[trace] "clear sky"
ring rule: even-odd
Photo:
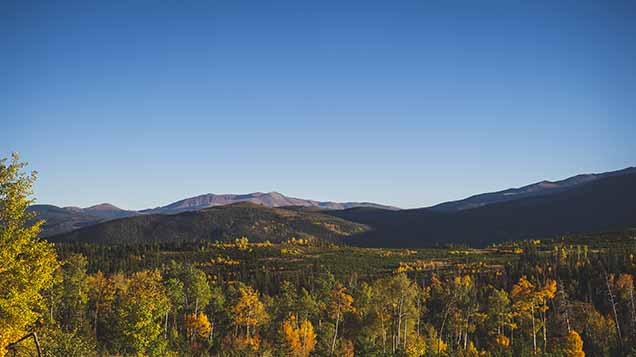
[[[106,201],[130,210],[152,207],[201,193],[240,193],[274,190],[297,197],[341,201],[366,200],[406,207],[420,207],[481,192],[519,186],[544,179],[558,179],[580,173],[616,170],[636,163],[636,1],[502,0],[289,1],[195,0],[45,1],[0,0],[0,157],[16,151],[41,174],[35,190],[39,203],[86,206]]]

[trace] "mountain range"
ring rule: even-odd
[[[272,208],[249,202],[241,202],[228,205],[211,207],[195,211],[188,211],[173,215],[155,214],[146,214],[128,218],[109,221],[85,227],[63,234],[50,237],[51,241],[95,243],[104,244],[162,242],[184,240],[193,240],[228,241],[245,235],[252,241],[262,241],[281,242],[292,238],[303,239],[318,239],[335,241],[369,230],[368,226],[325,214],[321,212],[300,210],[295,207],[283,208]]]
[[[400,208],[368,202],[344,202],[320,201],[290,197],[277,192],[257,192],[246,194],[206,194],[188,198],[163,206],[139,211],[125,210],[108,203],[104,203],[85,208],[73,207],[60,207],[52,205],[34,205],[29,208],[30,211],[37,213],[37,218],[46,220],[40,236],[47,237],[72,231],[84,227],[120,218],[152,214],[172,215],[183,212],[196,211],[212,207],[230,205],[240,203],[251,203],[269,208],[286,207],[302,207],[319,210],[339,210],[360,207],[369,207],[390,210],[396,210]]]
[[[57,241],[76,241],[106,243],[133,242],[182,239],[229,239],[243,234],[253,239],[275,241],[285,237],[311,237],[321,239],[343,239],[354,245],[390,247],[416,247],[450,243],[463,243],[480,246],[497,241],[544,237],[572,233],[586,233],[611,230],[622,230],[636,227],[636,168],[628,168],[607,173],[578,175],[561,181],[543,181],[522,187],[478,195],[425,208],[400,210],[393,207],[369,203],[344,203],[324,202],[288,197],[276,192],[239,195],[220,195],[210,194],[184,199],[165,206],[139,211],[128,211],[106,204],[85,208],[67,207],[63,208],[47,205],[31,206],[46,222],[43,235]],[[329,229],[316,229],[314,224],[320,220],[319,226]]]
[[[258,192],[247,194],[206,194],[184,199],[165,206],[139,211],[143,213],[173,214],[188,211],[194,211],[211,207],[227,205],[242,202],[248,202],[261,205],[268,207],[285,207],[289,206],[312,207],[324,209],[332,209],[339,210],[357,207],[370,207],[393,210],[397,210],[399,208],[368,202],[346,202],[342,203],[329,201],[317,201],[313,200],[289,197],[277,192],[270,192],[266,193]]]

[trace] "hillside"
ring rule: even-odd
[[[518,188],[513,188],[495,192],[485,193],[479,194],[460,200],[441,203],[428,208],[440,212],[453,212],[485,206],[491,204],[511,201],[526,198],[539,196],[556,194],[578,186],[604,178],[636,173],[636,167],[631,167],[625,169],[597,174],[582,174],[570,177],[566,179],[558,181],[543,181]]]
[[[125,210],[108,203],[103,203],[96,205],[81,209],[84,213],[98,217],[102,219],[113,219],[127,217],[137,215],[140,213],[133,211],[129,210]]]
[[[60,207],[52,205],[32,205],[29,210],[37,213],[38,219],[42,219],[46,222],[42,228],[41,236],[45,237],[70,232],[76,229],[115,219],[141,215],[154,214],[169,215],[215,207],[230,205],[245,202],[272,208],[283,208],[302,207],[304,211],[319,211],[325,209],[331,209],[335,210],[356,207],[375,207],[393,210],[398,208],[367,202],[344,202],[318,201],[289,197],[276,192],[269,193],[254,193],[242,195],[232,194],[225,194],[221,195],[209,194],[188,198],[160,207],[138,211],[125,210],[108,203],[104,203],[84,208],[76,207]]]
[[[95,224],[101,221],[100,218],[86,213],[79,209],[67,208],[63,208],[52,205],[33,205],[28,208],[28,212],[36,212],[36,219],[41,219],[45,221],[40,236],[45,237],[67,232],[87,226]]]
[[[341,211],[325,212],[331,215],[371,226],[372,230],[358,234],[347,241],[353,244],[368,246],[391,247],[422,247],[448,243],[464,243],[476,246],[481,246],[497,241],[547,237],[569,233],[576,233],[620,230],[636,226],[636,174],[627,174],[599,179],[559,193],[521,199],[452,213],[438,212],[428,209],[392,211],[364,208],[359,208]]]
[[[29,207],[27,211],[36,213],[36,219],[40,219],[45,221],[40,236],[47,237],[72,231],[77,229],[113,219],[138,215],[139,213],[133,211],[123,210],[107,203],[84,208],[74,207],[60,207],[52,205],[34,205]]]
[[[114,220],[83,228],[72,232],[51,237],[52,242],[70,241],[106,244],[160,241],[198,240],[223,241],[232,240],[238,237],[247,236],[252,241],[267,241],[277,242],[295,238],[317,238],[329,240],[338,240],[355,233],[361,233],[369,229],[364,225],[350,222],[331,216],[316,212],[307,212],[268,207],[247,203],[228,205],[172,215],[164,215],[150,214]]]

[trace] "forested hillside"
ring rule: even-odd
[[[322,239],[328,241],[337,241],[353,234],[361,233],[369,228],[365,225],[348,221],[318,212],[295,209],[270,208],[250,203],[239,203],[233,205],[214,207],[192,212],[185,212],[173,215],[143,215],[105,222],[80,229],[69,233],[48,238],[56,242],[67,242],[72,241],[105,244],[123,243],[128,244],[150,242],[209,240],[231,241],[236,237],[248,236],[255,241],[267,241],[278,242],[292,238],[303,239]]]
[[[493,204],[452,213],[438,212],[427,209],[389,211],[370,208],[357,208],[340,211],[331,211],[326,213],[351,221],[369,225],[373,229],[355,236],[349,240],[349,244],[380,247],[424,247],[451,243],[483,246],[495,242],[511,240],[544,238],[565,234],[619,230],[636,227],[636,174],[626,174],[599,179],[556,194],[525,198],[513,201]]]
[[[518,188],[512,188],[496,192],[477,194],[467,198],[459,200],[441,203],[430,207],[431,210],[441,212],[455,212],[463,210],[476,208],[496,203],[513,201],[525,198],[543,196],[547,196],[566,191],[573,188],[601,179],[614,176],[619,176],[627,174],[636,174],[636,167],[630,167],[620,170],[607,172],[596,174],[581,174],[557,181],[551,181],[545,180]]]

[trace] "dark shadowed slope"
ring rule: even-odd
[[[405,210],[392,212],[383,210],[359,208],[341,211],[325,212],[332,215],[371,226],[372,230],[352,237],[349,241],[354,244],[369,246],[400,247],[419,247],[450,243],[465,243],[478,246],[498,241],[548,237],[560,234],[620,230],[636,226],[636,173],[617,176],[611,176],[596,180],[556,194],[533,197],[451,213],[437,212],[427,209]]]
[[[596,180],[608,177],[636,173],[636,167],[631,167],[625,169],[598,174],[582,174],[558,181],[544,181],[518,188],[514,188],[496,192],[486,193],[475,195],[462,200],[446,202],[430,207],[431,210],[442,212],[453,212],[480,207],[495,203],[506,202],[531,197],[556,194]]]
[[[82,212],[81,209],[67,208],[63,208],[52,205],[33,205],[28,208],[28,212],[34,212],[37,214],[35,219],[41,219],[45,221],[42,230],[41,236],[45,237],[74,230],[79,228],[98,223],[101,219],[98,217]]]
[[[73,207],[59,207],[52,205],[32,205],[28,210],[37,214],[36,219],[43,219],[45,223],[42,228],[41,236],[45,237],[67,232],[87,226],[112,219],[133,216],[139,214],[137,212],[124,210],[118,208],[110,204],[106,203],[85,208]]]
[[[394,207],[365,202],[346,202],[342,203],[326,201],[317,201],[288,197],[276,192],[268,193],[254,193],[242,195],[231,194],[223,195],[208,194],[185,199],[162,207],[138,211],[123,210],[111,204],[105,203],[85,208],[73,207],[59,207],[51,205],[36,205],[29,207],[31,211],[38,213],[38,218],[43,219],[47,222],[43,227],[41,235],[43,237],[69,232],[79,228],[113,219],[129,217],[144,214],[174,214],[213,207],[229,205],[242,202],[252,203],[269,207],[304,207],[308,209],[343,209],[362,206],[377,207],[389,209],[398,209]]]
[[[231,240],[245,235],[252,241],[262,241],[269,240],[274,242],[297,238],[315,238],[331,240],[338,240],[344,237],[367,230],[366,226],[315,212],[305,212],[276,208],[271,208],[249,203],[242,203],[233,205],[217,207],[171,215],[144,215],[120,219],[102,223],[50,238],[53,241],[75,241],[107,244],[186,240]]]
[[[194,211],[210,207],[220,206],[243,202],[248,202],[262,205],[268,207],[279,207],[292,206],[315,207],[326,209],[345,209],[355,207],[375,207],[396,210],[398,208],[367,202],[346,202],[342,203],[327,201],[319,201],[289,197],[277,192],[272,192],[266,193],[257,192],[246,194],[207,194],[184,199],[165,206],[144,210],[140,212],[153,214],[157,213],[164,214],[173,214],[188,211]]]

